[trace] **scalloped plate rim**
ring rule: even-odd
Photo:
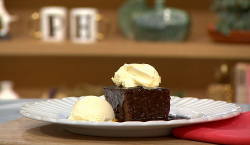
[[[140,135],[129,135],[128,133],[117,135],[112,134],[113,129],[119,129],[124,130],[128,126],[128,130],[132,127],[136,130],[140,130],[144,128],[150,128],[153,130],[157,129],[157,128],[162,130],[168,128],[168,133],[164,133],[164,136],[169,134],[169,131],[176,127],[185,126],[195,124],[208,122],[221,120],[231,118],[237,116],[242,113],[241,107],[233,103],[228,103],[224,101],[215,101],[211,99],[200,99],[192,97],[179,98],[175,96],[171,96],[171,100],[176,99],[178,100],[176,102],[185,101],[184,98],[188,101],[195,99],[198,101],[211,101],[211,103],[222,103],[232,108],[231,111],[227,112],[223,114],[212,116],[207,116],[198,118],[190,119],[182,119],[166,121],[160,120],[162,121],[149,121],[145,122],[135,121],[130,121],[119,123],[121,122],[102,122],[80,121],[74,121],[66,119],[61,119],[38,115],[35,113],[29,113],[29,108],[26,107],[34,106],[40,103],[48,103],[53,100],[59,100],[63,101],[69,99],[78,99],[81,97],[68,97],[60,99],[50,99],[26,104],[20,109],[20,113],[25,117],[37,120],[42,121],[58,124],[65,125],[65,129],[72,132],[77,133],[88,135],[104,136],[115,137],[145,137],[154,136],[152,133],[143,133]],[[100,134],[83,132],[74,132],[74,127],[82,128],[87,129],[100,129],[98,130],[108,129],[111,133],[104,134]],[[195,108],[182,108],[181,105],[177,106],[177,107],[173,105],[171,108],[188,110],[195,111]],[[155,136],[163,136],[163,133],[156,135]],[[50,103],[46,105],[51,105]]]
[[[64,121],[65,121],[69,122],[67,123],[66,124],[75,125],[89,125],[89,123],[92,123],[96,125],[100,124],[126,124],[133,123],[148,124],[152,122],[154,123],[158,122],[161,123],[165,123],[161,125],[165,125],[170,124],[174,122],[185,121],[183,120],[190,122],[188,121],[197,122],[195,121],[201,118],[189,119],[182,119],[166,121],[161,120],[159,121],[149,121],[145,122],[135,121],[119,122],[101,122],[83,121],[76,121],[65,119],[59,119],[47,117],[48,118],[52,120],[63,120],[58,122],[54,121],[47,121],[49,122],[63,124],[65,124],[66,123]],[[68,98],[79,98],[77,97],[65,97],[67,98],[57,99],[47,99],[49,100],[35,102],[29,103],[21,107],[20,113],[24,116],[29,118],[43,121],[42,117],[43,118],[47,116],[41,116],[29,113],[24,110],[27,106],[35,105],[36,103],[43,102],[47,102],[51,100],[62,100]],[[230,117],[224,117],[229,114],[221,115],[219,115],[225,119],[230,118],[239,115],[241,112],[242,114],[242,109],[237,105],[233,103],[228,103],[226,104],[232,104],[236,106],[238,111],[233,111],[229,113],[237,113],[233,115],[228,116]],[[183,109],[187,109],[194,110],[196,109],[188,108],[176,107],[174,108]],[[192,99],[196,99],[198,98],[190,97],[185,97],[185,99],[189,98]],[[31,116],[36,116],[41,118],[42,119],[38,119]],[[197,99],[200,100],[212,100],[212,99]],[[224,102],[226,103],[225,101],[215,101],[213,100],[214,102]],[[208,119],[215,118],[213,117],[205,117]],[[222,120],[220,119],[216,119],[212,121],[218,120]],[[173,97],[177,97],[175,96],[170,96]],[[184,98],[179,98],[182,99]],[[219,116],[214,116],[217,117]]]

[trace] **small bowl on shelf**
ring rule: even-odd
[[[237,30],[233,30],[231,31],[229,36],[224,35],[220,33],[220,32],[216,30],[215,25],[216,24],[208,24],[207,28],[209,36],[215,41],[220,42],[225,42],[242,43],[250,43],[250,31],[246,31],[242,30],[242,31]]]

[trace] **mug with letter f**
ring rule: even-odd
[[[81,43],[92,43],[97,41],[98,40],[103,40],[107,35],[110,29],[110,20],[105,16],[101,14],[98,14],[98,10],[94,8],[72,8],[70,12],[70,37],[72,42]],[[103,22],[105,26],[105,31],[102,33],[101,34],[98,30],[98,24],[99,22]]]
[[[40,38],[44,41],[55,42],[62,41],[66,39],[66,23],[67,9],[64,7],[42,7],[39,13],[37,12],[33,13],[29,22],[29,34],[34,37],[36,38]],[[41,30],[37,31],[33,28],[33,24],[35,20],[37,20],[40,19],[40,29]]]

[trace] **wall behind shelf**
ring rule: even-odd
[[[77,0],[52,0],[54,1],[48,0],[36,0],[38,1],[30,0],[7,0],[6,2],[5,0],[6,6],[7,8],[11,8],[18,9],[23,8],[21,9],[34,8],[39,8],[43,6],[55,6],[59,5],[69,7],[67,8],[78,7],[94,7],[102,9],[117,9],[127,0],[110,0],[106,1],[102,0],[87,1]],[[207,0],[203,1],[199,0],[184,0],[186,1],[180,0],[167,0],[166,5],[167,3],[167,6],[180,8],[188,10],[193,9],[202,9],[200,10],[208,9],[212,3],[212,0]],[[148,4],[152,6],[154,2],[154,0],[147,0]]]
[[[0,80],[12,80],[15,84],[15,88],[19,89],[22,88],[29,88],[33,89],[40,88],[48,88],[64,86],[74,87],[76,84],[87,83],[95,85],[109,86],[114,85],[111,78],[119,67],[125,63],[147,63],[153,65],[157,70],[162,78],[161,86],[170,88],[174,92],[182,90],[186,91],[186,95],[200,98],[206,98],[206,89],[208,85],[214,82],[213,76],[214,72],[222,63],[226,63],[232,68],[236,62],[245,60],[227,60],[187,59],[165,58],[121,57],[119,58],[111,57],[0,57],[0,64],[1,68],[0,75]],[[189,90],[202,91],[196,96],[194,92],[189,92]]]

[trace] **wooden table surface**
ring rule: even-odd
[[[41,145],[48,144],[52,145],[63,144],[74,144],[94,145],[117,144],[121,145],[126,144],[135,145],[141,144],[146,145],[144,144],[171,145],[206,145],[210,143],[206,143],[188,140],[179,139],[172,136],[165,137],[147,138],[119,138],[99,137],[79,135],[75,134],[65,131],[61,125],[44,122],[30,119],[23,117],[18,119],[1,124],[0,125],[0,144],[6,144],[10,145],[11,144],[16,145],[20,144],[37,145]]]

